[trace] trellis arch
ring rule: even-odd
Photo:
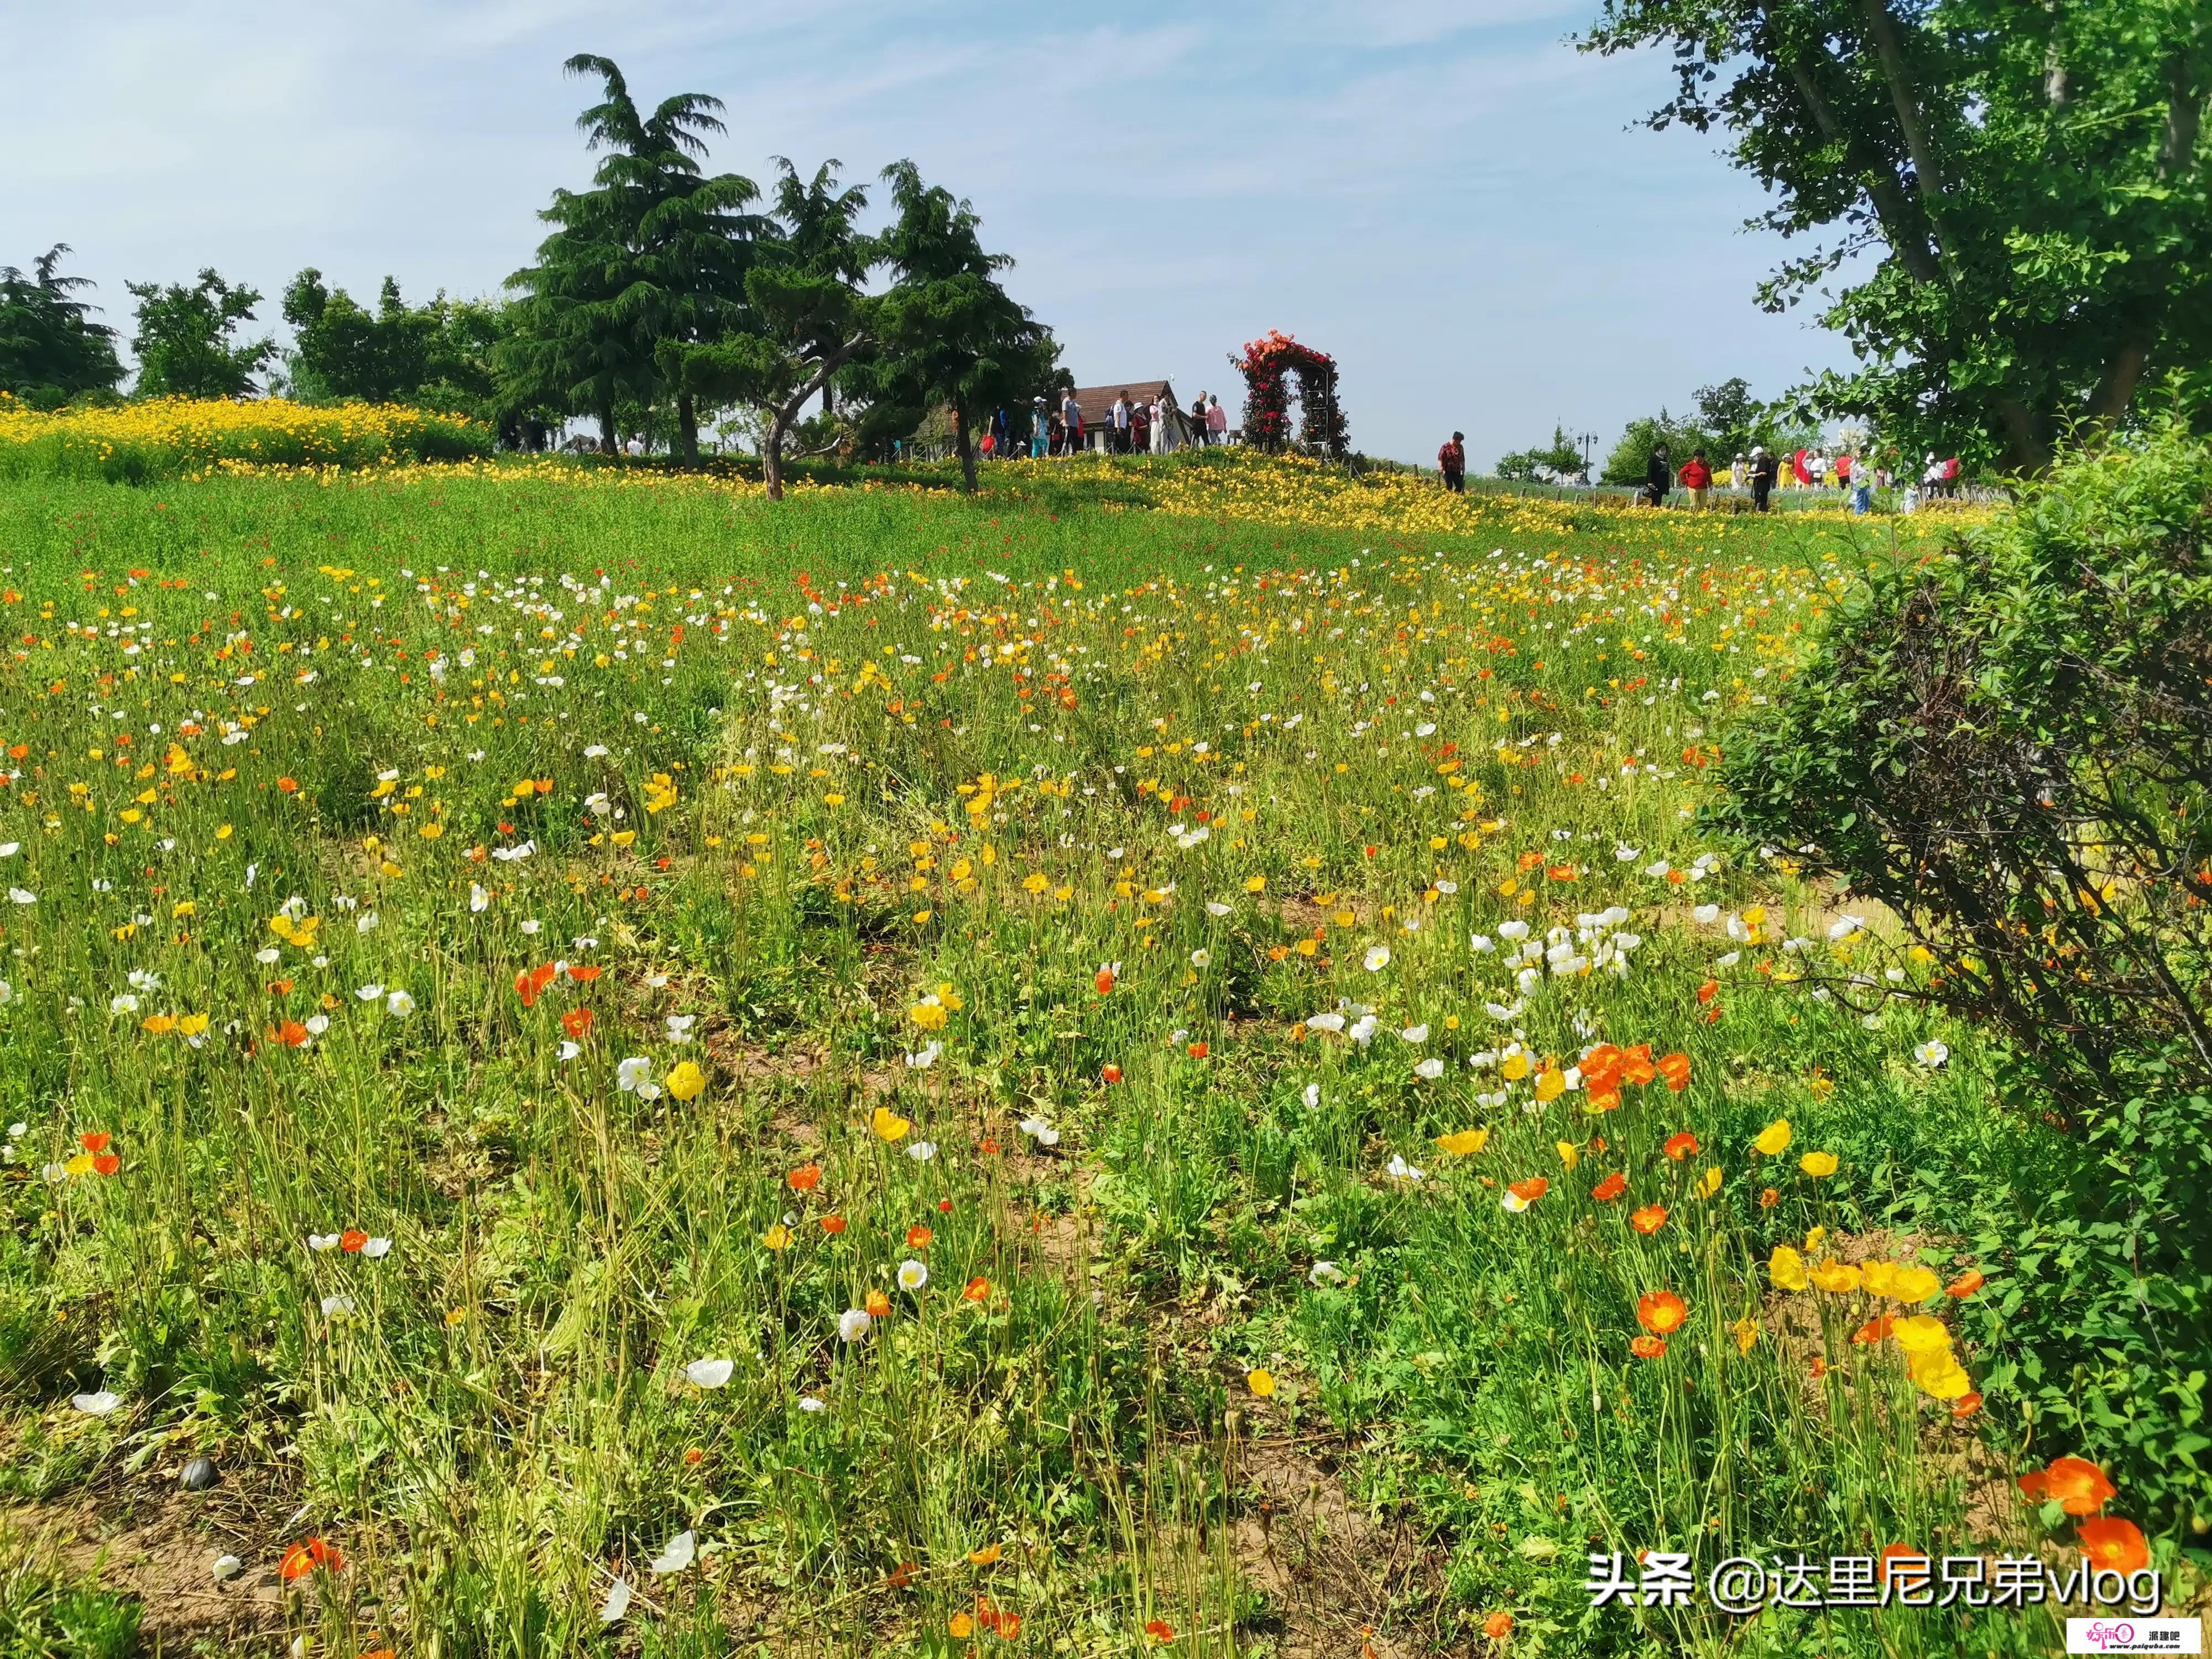
[[[1232,354],[1228,361],[1243,374],[1247,386],[1244,431],[1246,442],[1266,452],[1279,453],[1291,445],[1286,374],[1296,373],[1304,416],[1299,443],[1305,450],[1341,461],[1349,451],[1346,424],[1337,395],[1337,368],[1334,359],[1274,329],[1266,336],[1245,345],[1242,357]]]

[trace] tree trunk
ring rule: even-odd
[[[2052,446],[2044,435],[2034,414],[2022,400],[2013,397],[2000,397],[1995,404],[2007,434],[2007,446],[2002,462],[2008,471],[2027,476],[2039,475],[2049,468],[2053,456]]]
[[[677,419],[679,457],[687,465],[696,465],[698,459],[697,420],[696,405],[692,393],[686,392],[679,394],[677,402]]]
[[[618,453],[619,447],[616,431],[614,413],[611,404],[602,405],[599,414],[601,453],[611,456]]]
[[[1941,250],[1944,241],[1942,210],[1945,185],[1917,90],[1887,0],[1861,0],[1870,37],[1895,109],[1909,157],[1914,168],[1921,205]]]
[[[834,385],[825,381],[822,392],[823,403],[822,410],[824,416],[833,416],[835,412],[834,402],[835,395]]]
[[[954,404],[956,428],[956,450],[961,462],[965,491],[971,495],[976,492],[978,486],[976,454],[970,437],[967,411],[956,401]]]
[[[768,429],[763,440],[762,453],[764,479],[768,499],[774,501],[783,500],[781,468],[782,451],[786,429],[786,418],[782,408],[770,410]]]

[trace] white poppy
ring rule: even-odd
[[[840,1340],[848,1344],[855,1344],[866,1338],[872,1323],[872,1316],[863,1309],[848,1309],[839,1316],[837,1327]]]
[[[380,918],[378,912],[372,910],[360,914],[356,920],[356,933],[364,935],[374,931],[379,925]]]
[[[470,908],[472,913],[481,913],[489,908],[490,895],[481,884],[472,883],[470,890]]]
[[[926,1264],[917,1259],[909,1258],[902,1264],[897,1271],[897,1281],[902,1288],[909,1291],[915,1291],[924,1287],[929,1280],[929,1271]]]
[[[319,1252],[335,1248],[340,1241],[340,1235],[337,1233],[318,1235],[311,1233],[307,1238],[310,1249]]]
[[[1444,1068],[1444,1062],[1441,1058],[1431,1056],[1419,1062],[1414,1068],[1416,1075],[1426,1080],[1433,1080],[1442,1076]]]
[[[1231,915],[1233,907],[1228,903],[1218,901],[1208,901],[1205,907],[1208,913],[1217,918]]]
[[[385,995],[386,988],[380,983],[373,982],[357,987],[355,994],[357,999],[365,1003],[376,1001]]]
[[[1309,1017],[1305,1023],[1310,1028],[1334,1032],[1341,1032],[1345,1028],[1346,1023],[1342,1014],[1335,1012],[1325,1012]]]
[[[1490,936],[1479,933],[1470,934],[1470,948],[1477,953],[1491,953],[1496,949],[1495,943]]]
[[[218,1581],[226,1581],[235,1577],[243,1571],[244,1564],[240,1558],[234,1554],[226,1553],[217,1557],[211,1565],[212,1576]]]
[[[356,1304],[350,1297],[343,1295],[334,1295],[322,1298],[320,1307],[323,1316],[327,1318],[349,1315],[356,1310]]]
[[[1416,1182],[1425,1180],[1425,1172],[1405,1160],[1401,1154],[1394,1153],[1385,1167],[1385,1173],[1394,1178]]]
[[[1371,947],[1364,953],[1364,964],[1367,971],[1371,973],[1379,971],[1388,966],[1392,958],[1392,953],[1388,946],[1379,945]]]
[[[135,1013],[139,1006],[138,1000],[134,994],[122,994],[111,998],[110,1006],[111,1013],[119,1015]]]
[[[1425,1041],[1429,1035],[1429,1028],[1425,1022],[1409,1025],[1401,1030],[1399,1035],[1401,1040],[1410,1044],[1418,1044]]]
[[[11,886],[9,890],[9,896],[13,902],[20,906],[34,905],[37,902],[37,895],[20,887]]]
[[[798,1402],[800,1410],[811,1414],[821,1413],[826,1409],[826,1403],[817,1396],[809,1394],[801,1396]]]
[[[696,1534],[688,1528],[671,1540],[659,1555],[653,1558],[649,1564],[650,1569],[656,1576],[682,1572],[693,1565],[696,1554]]]
[[[1346,1276],[1334,1262],[1324,1260],[1316,1261],[1308,1273],[1309,1282],[1317,1285],[1325,1284],[1340,1285],[1345,1282]]]
[[[1192,952],[1189,958],[1190,964],[1194,969],[1204,969],[1210,965],[1211,958],[1209,951],[1200,949]]]
[[[385,1237],[372,1237],[363,1244],[361,1253],[364,1257],[372,1260],[382,1258],[389,1253],[392,1248],[392,1239]]]
[[[610,1588],[599,1610],[599,1616],[602,1624],[609,1625],[619,1621],[627,1613],[634,1593],[625,1579],[617,1578]]]
[[[703,1389],[717,1389],[726,1385],[733,1375],[734,1361],[723,1358],[705,1358],[689,1362],[684,1368],[685,1376],[692,1382]]]
[[[1692,912],[1692,919],[1701,926],[1710,926],[1718,920],[1721,910],[1717,904],[1706,903],[1694,907]]]
[[[1303,1091],[1302,1098],[1304,1104],[1309,1109],[1316,1109],[1320,1103],[1322,1092],[1318,1083],[1308,1083]]]
[[[924,1139],[913,1141],[906,1148],[907,1156],[918,1163],[926,1163],[933,1158],[938,1150],[935,1142]]]
[[[934,1064],[943,1053],[942,1042],[933,1041],[919,1051],[904,1054],[904,1063],[913,1069],[927,1069]]]
[[[96,1393],[75,1395],[71,1398],[71,1405],[76,1411],[93,1417],[104,1417],[114,1412],[121,1402],[121,1397],[113,1392],[103,1390]]]
[[[1926,1068],[1934,1069],[1942,1067],[1948,1060],[1950,1051],[1947,1044],[1937,1039],[1930,1039],[1917,1046],[1912,1052],[1916,1062]]]
[[[625,1092],[635,1092],[649,1085],[652,1075],[652,1061],[646,1057],[632,1056],[619,1061],[617,1070],[617,1088]]]
[[[416,1000],[409,992],[403,988],[391,990],[386,997],[386,1012],[392,1017],[404,1018],[412,1014],[417,1006]]]

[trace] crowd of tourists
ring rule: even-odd
[[[1216,395],[1200,392],[1185,411],[1170,401],[1164,392],[1152,398],[1133,397],[1123,389],[1094,429],[1072,390],[1062,394],[1056,408],[1042,394],[1034,398],[1026,416],[1001,409],[995,414],[981,447],[986,457],[1006,459],[1062,457],[1094,448],[1113,454],[1164,454],[1190,446],[1221,445],[1228,442],[1229,416]]]
[[[1843,448],[1832,457],[1825,450],[1801,448],[1785,457],[1754,444],[1747,453],[1736,454],[1724,482],[1737,493],[1748,494],[1753,511],[1769,512],[1774,489],[1788,484],[1808,490],[1836,487],[1844,502],[1856,514],[1871,511],[1873,492],[1899,488],[1897,470]],[[1679,489],[1694,509],[1705,509],[1720,480],[1702,447],[1675,469],[1666,442],[1654,446],[1635,499],[1642,505],[1662,507]],[[1926,454],[1917,478],[1906,477],[1899,501],[1900,510],[1912,513],[1923,500],[1959,495],[1961,488],[1961,462],[1956,456],[1941,459],[1933,450]],[[1466,460],[1463,434],[1456,430],[1437,453],[1437,462],[1444,489],[1464,494]]]

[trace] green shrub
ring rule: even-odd
[[[2212,1525],[2212,1486],[2202,1424],[2212,1358],[2212,447],[2172,431],[2140,444],[2069,459],[2001,523],[1928,559],[1879,570],[1840,607],[1822,653],[1771,713],[1732,746],[1711,823],[1802,861],[1804,874],[1889,906],[1931,963],[1905,987],[1990,1028],[2002,1042],[2000,1085],[2011,1104],[2062,1132],[2060,1156],[2039,1169],[1993,1169],[1968,1191],[1924,1194],[1926,1212],[1982,1249],[1999,1294],[1985,1299],[1982,1335],[2006,1354],[1987,1384],[1992,1407],[2016,1406],[2044,1455],[2072,1450],[2110,1462],[2130,1497],[2192,1539]],[[1887,980],[1863,972],[1833,988],[1872,1012],[1901,992]]]

